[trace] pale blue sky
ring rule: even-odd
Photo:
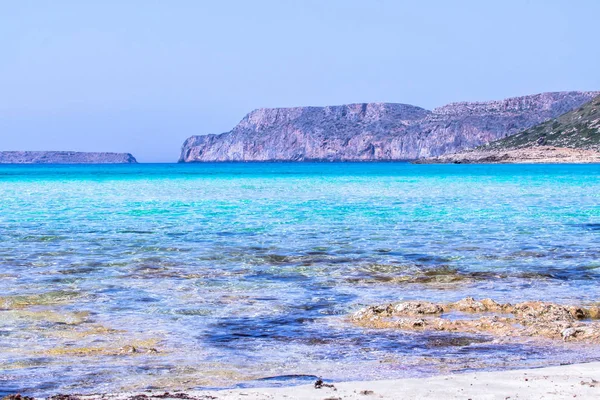
[[[494,1],[276,0],[271,1],[93,0],[0,0],[0,150],[25,150],[128,151],[144,162],[176,161],[182,141],[193,134],[220,133],[231,129],[245,114],[255,108],[336,104],[379,101],[407,103],[429,108],[460,100],[488,100],[547,91],[600,89],[598,34],[599,0]]]

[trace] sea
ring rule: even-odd
[[[210,163],[202,164],[80,165],[0,165],[0,394],[16,393],[39,396],[61,393],[93,393],[154,389],[175,390],[308,384],[321,376],[326,381],[374,380],[487,370],[527,368],[600,360],[600,349],[594,346],[540,341],[500,341],[489,335],[368,329],[354,325],[348,316],[365,306],[415,299],[445,303],[470,296],[505,302],[536,300],[582,305],[600,302],[600,165],[416,165],[408,163]]]

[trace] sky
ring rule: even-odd
[[[58,150],[131,152],[141,162],[176,162],[183,142],[188,136],[227,132],[253,109],[264,107],[313,106],[369,102],[407,103],[430,109],[454,101],[490,100],[549,91],[600,90],[597,20],[600,13],[600,0],[500,0],[496,1],[310,0],[186,0],[0,0],[0,150]]]

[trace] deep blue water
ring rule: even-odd
[[[441,372],[533,366],[598,359],[599,349],[525,343],[510,345],[496,343],[487,337],[467,336],[449,342],[447,335],[363,330],[348,323],[347,315],[364,305],[408,299],[451,301],[467,296],[490,297],[500,301],[549,300],[568,304],[597,302],[600,296],[600,165],[414,165],[403,163],[259,163],[237,164],[70,166],[0,166],[0,391],[42,395],[63,391],[90,392],[154,387],[191,388],[295,383],[316,376],[337,380],[375,379],[432,374]]]

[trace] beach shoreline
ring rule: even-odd
[[[270,400],[277,399],[300,400],[318,400],[397,399],[563,399],[568,398],[587,399],[600,398],[600,362],[584,363],[530,369],[522,369],[503,371],[464,373],[417,378],[375,381],[328,382],[317,388],[315,384],[296,386],[242,389],[204,390],[193,390],[166,392],[160,390],[84,395],[57,395],[49,399],[62,400],[151,400],[156,399],[211,400]]]

